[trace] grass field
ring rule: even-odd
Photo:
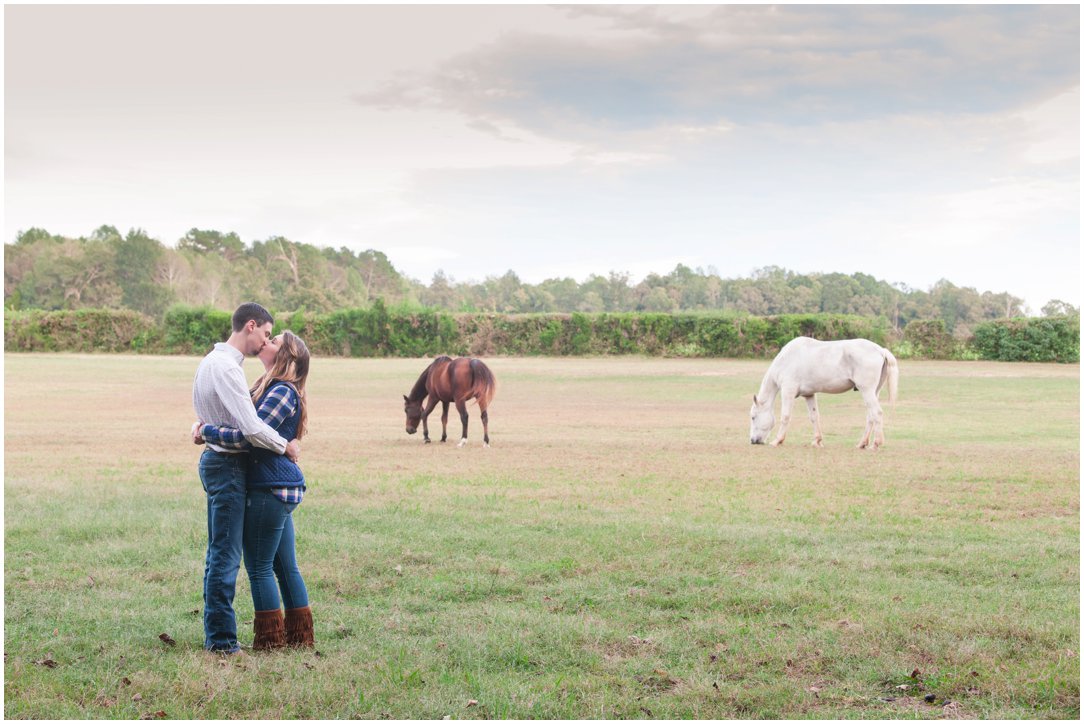
[[[310,493],[295,515],[300,558],[313,601],[318,649],[224,660],[202,653],[201,585],[206,536],[204,496],[195,471],[199,450],[188,441],[195,358],[9,354],[5,356],[5,714],[7,718],[1074,718],[1080,717],[1079,366],[902,362],[899,404],[886,410],[887,447],[875,453],[855,450],[865,415],[858,395],[820,396],[826,448],[812,449],[803,405],[782,448],[748,445],[748,408],[767,361],[616,359],[490,359],[499,387],[490,412],[491,449],[484,449],[474,406],[470,446],[427,444],[403,431],[402,400],[425,361],[315,359],[310,384],[311,435],[302,446]],[[236,596],[242,643],[251,642],[252,605],[246,582]]]

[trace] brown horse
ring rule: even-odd
[[[476,398],[480,411],[484,432],[484,447],[489,446],[487,409],[495,393],[496,385],[494,375],[481,360],[470,358],[453,359],[447,356],[440,356],[433,361],[420,376],[409,395],[404,395],[404,409],[406,416],[406,433],[415,434],[420,419],[425,443],[431,442],[428,433],[427,418],[439,402],[443,403],[441,443],[446,441],[449,403],[454,402],[461,418],[462,428],[462,438],[457,447],[467,444],[468,416],[465,403]],[[423,411],[423,400],[429,396]]]

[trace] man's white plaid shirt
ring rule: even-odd
[[[254,445],[268,449],[280,454],[285,452],[287,441],[271,427],[259,418],[249,395],[247,384],[241,365],[244,359],[242,353],[227,343],[217,343],[214,348],[201,362],[197,370],[193,387],[193,405],[198,419],[205,423],[236,428]],[[239,450],[208,443],[210,448],[220,452],[235,453]]]

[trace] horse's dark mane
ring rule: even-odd
[[[408,401],[420,401],[427,395],[426,387],[426,383],[429,371],[432,366],[432,363],[423,371],[407,397]]]

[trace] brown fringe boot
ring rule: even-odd
[[[255,612],[253,650],[267,650],[286,647],[286,633],[284,616],[280,608],[272,610]]]
[[[314,632],[313,621],[310,607],[306,606],[301,608],[289,609],[285,611],[285,639],[287,644],[294,647],[301,647],[310,648],[314,647]]]

